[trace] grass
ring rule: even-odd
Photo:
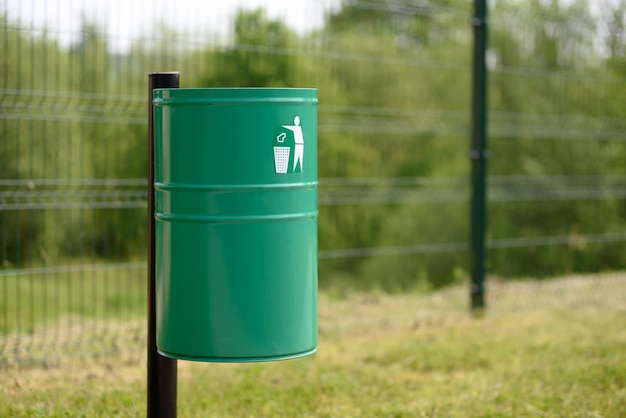
[[[626,417],[626,277],[618,273],[599,276],[583,276],[545,282],[528,281],[511,284],[491,281],[489,310],[478,316],[467,313],[465,287],[451,288],[428,295],[389,295],[375,292],[350,294],[340,299],[324,292],[320,295],[319,316],[319,353],[307,358],[273,363],[247,364],[211,364],[179,362],[178,411],[180,417],[397,417],[441,416],[446,417]],[[57,416],[145,416],[145,358],[130,356],[77,365],[70,363],[64,367],[5,370],[0,376],[0,417]]]

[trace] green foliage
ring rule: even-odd
[[[384,220],[380,241],[382,248],[392,248],[397,245],[401,254],[403,248],[420,247],[426,253],[390,255],[379,257],[371,257],[363,263],[362,274],[366,287],[378,288],[389,291],[424,290],[441,287],[462,279],[464,275],[462,271],[467,262],[465,253],[457,247],[459,243],[463,244],[468,236],[467,215],[469,210],[466,204],[450,203],[431,205],[404,205]],[[445,245],[452,244],[449,250],[429,252],[429,246]]]
[[[11,90],[2,93],[1,99],[3,110],[14,107],[18,109],[15,113],[7,112],[0,122],[0,179],[24,180],[45,177],[45,170],[42,166],[48,159],[53,151],[45,141],[46,132],[44,125],[39,121],[27,122],[22,119],[32,105],[32,96],[21,97]],[[47,66],[49,57],[57,48],[56,44],[45,39],[31,39],[14,29],[17,25],[6,16],[0,16],[0,26],[5,27],[0,32],[0,87],[7,89],[24,89],[28,91],[45,89],[45,84],[38,74],[39,70]],[[12,267],[23,263],[36,256],[37,250],[32,244],[41,236],[43,218],[40,214],[0,210],[0,267]],[[50,68],[50,75],[54,77],[58,73],[56,68]],[[16,186],[6,186],[3,190],[10,191],[17,190]],[[32,189],[32,184],[28,183],[27,188]]]
[[[521,248],[498,248],[491,251],[489,267],[492,273],[508,277],[548,276],[574,272],[625,268],[624,260],[618,261],[614,254],[624,252],[624,243],[599,239],[595,242],[587,242],[585,235],[593,236],[608,232],[622,232],[625,212],[618,189],[610,186],[613,178],[622,178],[626,173],[626,144],[618,139],[625,126],[616,117],[623,118],[625,107],[616,98],[626,94],[626,83],[616,80],[609,68],[615,55],[611,46],[609,56],[598,53],[598,41],[608,26],[608,45],[614,45],[616,37],[622,36],[614,15],[624,5],[618,5],[602,19],[593,16],[586,1],[567,2],[497,2],[492,13],[490,39],[493,69],[490,73],[490,107],[493,111],[490,121],[490,174],[506,179],[524,176],[541,179],[551,184],[543,199],[515,201],[492,201],[489,208],[491,236],[496,239],[515,237],[527,238],[529,244]],[[561,237],[562,245],[541,245],[541,237]],[[576,192],[579,198],[559,199],[554,197],[569,189]],[[592,191],[607,190],[602,199],[594,198]]]
[[[269,17],[264,10],[238,10],[229,39],[188,46],[183,34],[162,25],[138,39],[127,53],[112,53],[112,42],[94,22],[82,21],[81,37],[69,46],[61,45],[48,32],[17,30],[18,24],[5,15],[0,20],[0,57],[2,104],[8,115],[0,119],[0,175],[8,180],[57,179],[136,179],[146,177],[145,74],[154,71],[181,69],[183,87],[316,87],[319,91],[319,170],[322,196],[331,195],[319,208],[319,250],[364,250],[348,257],[329,257],[320,261],[320,284],[331,287],[345,279],[353,287],[392,290],[437,288],[463,279],[468,259],[464,250],[444,251],[466,241],[468,232],[467,188],[421,187],[424,180],[440,184],[469,177],[468,143],[471,70],[471,5],[465,1],[345,0],[328,14],[323,28],[307,34],[297,33],[280,20]],[[490,205],[490,236],[495,239],[546,236],[582,236],[623,231],[625,207],[618,179],[626,175],[623,98],[626,94],[624,63],[624,1],[607,3],[601,14],[594,14],[586,1],[510,1],[493,2],[489,30],[489,138],[491,154],[489,172],[493,179],[540,178],[592,178],[605,193],[601,199],[572,198],[494,199]],[[52,258],[132,259],[145,251],[145,213],[140,209],[71,208],[41,215],[37,212],[0,211],[2,267],[49,264]],[[491,252],[490,271],[501,276],[549,275],[568,272],[624,268],[622,241],[574,245],[496,249]],[[19,185],[2,187],[4,192],[30,187],[45,192],[52,188]],[[570,187],[555,181],[552,194]],[[117,186],[105,184],[101,189],[114,192]]]
[[[292,85],[295,74],[294,60],[289,54],[289,48],[293,46],[296,35],[281,21],[268,19],[263,9],[258,9],[251,12],[240,10],[235,19],[234,30],[234,43],[232,47],[226,47],[226,51],[210,50],[206,53],[210,68],[209,73],[202,78],[200,85],[210,87],[275,87]]]

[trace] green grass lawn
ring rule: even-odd
[[[180,417],[620,417],[626,416],[626,280],[622,274],[588,278],[556,280],[546,284],[531,281],[512,284],[493,283],[489,308],[482,316],[467,313],[465,287],[452,288],[426,295],[390,295],[379,293],[356,293],[338,298],[326,293],[320,294],[319,315],[319,352],[311,357],[274,363],[242,364],[211,364],[179,362],[178,411]],[[0,376],[0,417],[41,416],[129,417],[145,415],[145,357],[130,356],[44,369],[3,370]]]

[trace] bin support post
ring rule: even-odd
[[[157,352],[156,340],[155,261],[155,224],[154,213],[155,209],[154,196],[154,129],[153,125],[154,111],[152,101],[153,90],[157,88],[179,88],[179,73],[171,72],[167,73],[149,73],[148,162],[148,330],[147,353],[147,418],[169,418],[176,417],[177,411],[177,361],[163,356]]]
[[[475,0],[475,12],[472,22],[474,30],[473,65],[472,94],[472,111],[471,170],[472,195],[471,204],[470,261],[471,281],[470,296],[472,309],[479,309],[485,306],[484,296],[485,288],[484,282],[485,274],[487,213],[486,194],[487,185],[486,178],[486,169],[488,157],[487,140],[487,79],[486,56],[488,29],[487,0]]]

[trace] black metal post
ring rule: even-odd
[[[153,90],[157,88],[179,88],[179,73],[175,72],[167,73],[153,73],[149,74],[148,160],[148,255],[148,331],[147,354],[148,361],[147,368],[147,418],[169,418],[176,417],[177,411],[176,399],[177,395],[177,361],[163,356],[157,352],[156,338],[155,273],[155,227],[154,212],[155,208],[154,197],[154,132],[153,121],[154,117],[153,100]]]
[[[471,152],[472,180],[470,254],[471,262],[471,286],[470,291],[472,308],[483,308],[485,304],[484,296],[485,290],[484,281],[485,277],[486,241],[487,215],[486,192],[487,185],[486,172],[488,155],[487,142],[487,74],[486,59],[488,28],[487,0],[475,0],[475,14],[472,20],[474,31],[472,96],[472,138]]]

